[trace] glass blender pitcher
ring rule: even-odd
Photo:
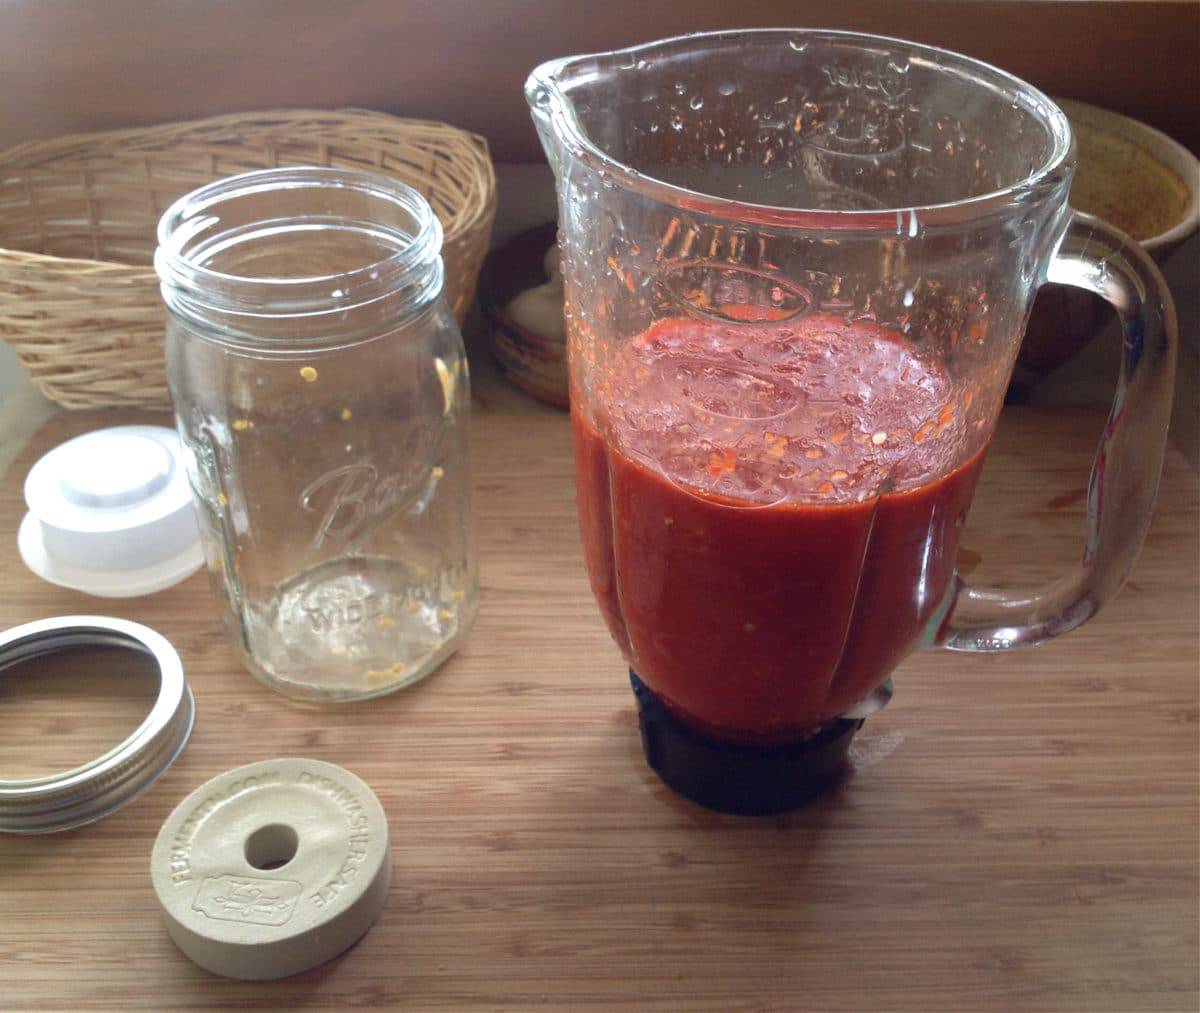
[[[552,61],[534,70],[525,91],[558,184],[579,513],[587,569],[604,618],[630,664],[647,759],[668,784],[699,803],[725,811],[761,813],[792,809],[836,777],[854,732],[890,695],[889,673],[917,646],[990,652],[1037,643],[1082,624],[1120,587],[1144,538],[1160,473],[1173,386],[1176,323],[1168,292],[1150,260],[1120,232],[1067,206],[1075,149],[1065,115],[1039,91],[992,66],[930,46],[846,32],[765,30],[694,35],[621,51]],[[1077,569],[1042,588],[1015,595],[970,587],[954,571],[956,548],[1037,288],[1046,281],[1077,285],[1108,299],[1124,323],[1123,369],[1090,479],[1085,554]]]

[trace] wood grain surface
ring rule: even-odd
[[[764,821],[711,814],[672,795],[643,764],[624,668],[592,602],[577,545],[567,422],[562,416],[479,419],[475,447],[484,593],[478,626],[461,654],[419,687],[357,707],[300,710],[252,681],[231,659],[203,575],[151,598],[102,602],[42,583],[22,568],[11,536],[22,508],[19,484],[34,457],[71,434],[131,418],[64,413],[42,430],[10,472],[0,494],[0,614],[8,624],[61,613],[107,612],[150,624],[176,643],[198,703],[197,729],[179,761],[147,794],[100,824],[53,837],[0,837],[0,1009],[421,1009],[940,1010],[1195,1011],[1198,1001],[1198,536],[1196,479],[1171,450],[1154,525],[1136,574],[1117,600],[1081,630],[1050,646],[1007,655],[916,654],[896,673],[896,700],[859,735],[851,776],[832,794],[796,814]],[[163,931],[147,875],[152,838],[170,809],[198,783],[237,763],[301,754],[348,766],[373,785],[389,815],[396,875],[382,920],[343,958],[287,981],[253,985],[215,978],[183,959]],[[1025,410],[1005,415],[965,534],[962,561],[976,581],[1018,586],[1050,576],[1077,558],[1087,464],[1101,421],[1096,415]],[[84,694],[37,718],[46,744],[86,723],[93,702]]]

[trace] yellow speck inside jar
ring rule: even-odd
[[[315,382],[318,378],[318,372],[313,366],[304,366],[299,371],[301,378],[306,382],[310,383]]]

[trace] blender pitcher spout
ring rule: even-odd
[[[564,67],[570,62],[570,58],[545,62],[533,70],[526,81],[524,92],[544,152],[556,178],[561,176],[563,136],[556,123],[569,113],[569,100],[560,86],[559,77]]]
[[[630,112],[631,107],[658,98],[657,86],[646,80],[662,44],[650,43],[621,50],[563,57],[540,64],[527,77],[524,92],[539,138],[556,177],[560,179],[572,160],[582,160],[621,173],[635,170],[628,155],[633,137],[644,127]]]

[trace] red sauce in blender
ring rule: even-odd
[[[573,397],[578,504],[588,573],[609,627],[637,674],[681,719],[704,731],[737,741],[769,742],[787,739],[839,716],[873,690],[914,646],[948,594],[958,539],[982,464],[987,435],[964,419],[962,396],[941,366],[893,332],[815,312],[796,321],[735,323],[664,319],[599,363],[591,408]]]

